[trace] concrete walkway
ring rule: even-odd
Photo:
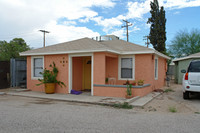
[[[143,97],[138,99],[131,103],[129,104],[132,105],[135,107],[142,107],[151,101],[156,97],[160,95],[162,93],[157,92],[153,92]]]
[[[4,89],[6,90],[1,90],[1,92],[5,92],[3,94],[11,95],[16,96],[32,97],[37,98],[48,99],[65,101],[72,102],[86,103],[93,104],[98,104],[111,105],[117,103],[122,103],[127,102],[133,106],[142,107],[149,102],[155,97],[159,95],[161,93],[153,92],[146,96],[142,97],[135,97],[131,99],[120,98],[112,97],[106,97],[96,96],[84,95],[84,93],[80,95],[66,94],[45,94],[44,92],[40,92],[28,91],[25,89]]]

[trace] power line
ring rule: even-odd
[[[38,30],[44,33],[43,40],[44,40],[43,43],[43,47],[45,47],[45,33],[51,33],[48,31],[42,30]]]
[[[126,20],[122,20],[127,24],[125,26],[121,26],[121,28],[122,28],[126,27],[127,35],[127,43],[129,40],[128,35],[129,37],[128,32],[128,26],[132,26],[132,24]],[[129,23],[130,23],[130,24],[129,25]]]

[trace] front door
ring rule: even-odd
[[[86,90],[91,90],[91,57],[84,57],[83,60],[83,89]]]

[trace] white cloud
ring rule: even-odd
[[[130,19],[133,18],[140,18],[140,19],[142,18],[144,14],[148,13],[150,10],[150,0],[146,0],[145,2],[140,2],[142,3],[136,2],[128,2],[127,6],[128,8],[128,12],[126,16],[126,18]]]
[[[154,0],[146,0],[143,2],[128,2],[127,6],[128,12],[126,16],[127,19],[142,19],[144,14],[148,13],[150,10],[150,2]],[[160,6],[164,6],[165,9],[177,9],[189,7],[193,7],[200,6],[200,0],[158,0]]]
[[[114,35],[118,36],[120,39],[125,39],[126,37],[126,30],[124,29],[115,29],[109,34]],[[132,32],[140,30],[141,29],[136,26],[132,26],[130,27],[129,28],[129,34]]]
[[[104,27],[103,30],[103,31],[107,33],[107,32],[115,26],[119,26],[122,25],[122,20],[118,19],[118,18],[104,19],[102,21],[102,17],[100,17],[92,19],[94,20],[98,23],[97,24]]]
[[[82,0],[36,0],[33,1],[29,0],[0,0],[0,19],[1,17],[0,26],[1,26],[0,35],[8,35],[7,38],[11,38],[8,40],[12,40],[11,35],[23,32],[25,33],[30,32],[35,33],[34,29],[41,29],[50,28],[45,30],[51,30],[51,35],[55,31],[56,33],[54,37],[58,37],[58,40],[62,40],[61,34],[66,34],[70,37],[65,36],[65,38],[71,38],[71,39],[85,36],[91,36],[92,34],[97,35],[97,33],[85,27],[76,27],[76,20],[83,18],[91,18],[96,16],[99,14],[90,8],[93,6],[104,8],[111,8],[115,6],[115,3],[111,0]],[[67,18],[68,21],[63,22],[64,26],[52,24],[53,20],[55,22],[60,18]],[[24,37],[29,39],[32,38],[29,42],[33,42],[32,40],[38,40],[39,35],[35,35],[35,37]],[[35,47],[35,44],[31,43],[32,47]],[[46,25],[50,25],[53,27],[46,27]],[[1,36],[0,40],[5,40]],[[71,31],[66,33],[66,30]],[[60,32],[59,34],[56,32]]]
[[[72,25],[76,25],[76,21],[63,21],[62,24],[66,25],[70,25],[68,26]]]
[[[31,36],[28,34],[22,36],[29,41],[33,48],[38,42],[39,39],[42,43],[42,34],[37,31],[40,29],[46,29],[52,32],[47,36],[53,43],[75,39],[82,37],[100,35],[92,30],[85,27],[81,27],[77,25],[77,22],[87,23],[91,20],[95,22],[99,26],[103,27],[103,31],[108,34],[114,34],[123,38],[125,33],[123,31],[126,29],[120,29],[123,24],[123,19],[130,19],[131,22],[134,22],[134,19],[146,21],[144,18],[144,14],[149,13],[150,9],[150,0],[134,1],[129,1],[127,5],[128,13],[119,13],[117,17],[105,18],[103,16],[99,16],[98,12],[92,9],[91,7],[100,7],[106,10],[106,8],[113,8],[116,4],[115,0],[0,0],[0,19],[1,17],[0,25],[0,40],[4,39],[1,35],[9,35],[5,37],[12,39],[11,35],[19,33],[31,33]],[[170,10],[183,8],[187,7],[191,7],[200,6],[200,0],[159,0],[159,5],[164,6],[166,10],[170,9]],[[138,25],[134,24],[134,26],[130,28],[130,32],[138,30],[141,30]],[[62,21],[62,25],[58,25],[56,22],[60,18],[66,18],[66,21]],[[146,25],[143,27],[147,27],[150,25]],[[51,42],[48,43],[51,44]]]
[[[134,27],[131,27],[129,31],[131,32],[136,31],[142,30],[136,26],[132,26]]]
[[[160,2],[165,8],[176,9],[184,8],[189,7],[193,7],[200,6],[200,0],[160,0]]]
[[[105,19],[101,16],[95,17],[90,19],[96,22],[98,24],[95,24],[103,27],[103,31],[106,33],[109,33],[109,31],[115,29],[116,26],[120,26],[124,23],[123,22],[122,20],[126,18],[122,15],[118,15],[120,16],[109,18],[108,20],[107,18]]]
[[[126,15],[119,15],[116,17],[108,18],[104,18],[101,16],[96,16],[89,19],[87,18],[83,20],[80,21],[83,22],[87,22],[90,20],[92,20],[96,22],[97,24],[98,25],[103,27],[103,31],[107,33],[108,33],[116,28],[116,26],[120,26],[123,24],[122,21],[124,19],[135,19],[145,21],[147,20],[143,18],[143,15],[149,13],[150,11],[150,2],[154,0],[146,0],[142,2],[138,1],[134,2],[128,2],[127,7],[128,11]],[[164,8],[171,9],[181,8],[195,6],[199,6],[200,4],[200,0],[195,0],[191,1],[185,0],[158,0],[160,6],[164,6]],[[149,28],[149,26],[148,24],[144,26]],[[139,28],[138,30],[140,30]]]
[[[92,3],[92,5],[104,7],[109,8],[110,7],[114,7],[115,5],[115,3],[111,0],[93,0]],[[86,1],[84,0],[84,2],[88,2],[88,4],[91,0]]]
[[[177,11],[172,14],[180,14],[180,11]]]
[[[24,6],[25,4],[23,1],[19,0],[2,0],[1,2],[8,4],[12,6]]]
[[[119,29],[121,30],[113,30],[115,31],[111,32],[111,35],[115,35],[119,37],[120,39],[124,39],[126,37],[125,34],[125,30],[123,29]]]
[[[52,32],[48,34],[49,38],[50,38],[54,41],[52,42],[64,42],[77,39],[85,37],[89,37],[91,38],[95,36],[99,36],[99,33],[95,32],[94,32],[91,30],[85,27],[66,26],[62,25],[57,25],[56,21],[52,21],[46,25],[45,28],[46,29],[47,29]]]

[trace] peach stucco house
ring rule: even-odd
[[[145,84],[142,86],[133,86],[132,93],[133,91],[134,96],[143,96],[156,89],[158,89],[164,86],[165,82],[167,67],[167,60],[171,58],[153,49],[131,43],[121,40],[99,41],[87,38],[83,38],[77,40],[49,46],[42,48],[35,49],[21,53],[19,55],[27,57],[27,88],[33,91],[44,91],[44,86],[36,86],[39,80],[36,80],[42,76],[38,73],[43,71],[44,67],[48,69],[49,64],[53,63],[54,61],[59,71],[58,76],[58,80],[63,81],[67,86],[62,88],[56,85],[56,92],[59,93],[69,94],[73,90],[80,90],[84,92],[84,90],[89,91],[92,96],[124,97],[125,97],[126,93],[126,86],[122,85],[128,80],[131,82],[136,81],[143,79]],[[107,84],[105,80],[107,78],[110,80]]]

